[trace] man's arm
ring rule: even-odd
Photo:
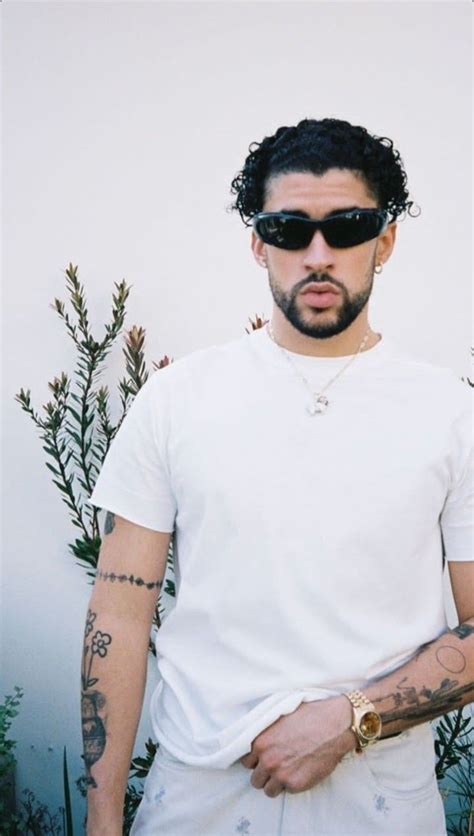
[[[474,562],[452,562],[448,564],[453,594],[460,625],[447,631],[435,641],[422,646],[412,660],[393,673],[364,689],[364,693],[375,705],[381,716],[383,727],[382,738],[432,719],[467,704],[474,699]]]
[[[453,594],[460,623],[458,627],[446,631],[436,640],[422,646],[411,660],[392,673],[379,679],[363,689],[364,694],[374,703],[382,718],[382,737],[389,736],[463,706],[474,699],[474,562],[450,562],[449,567]],[[356,747],[356,738],[351,730],[352,710],[348,699],[342,695],[325,700],[302,704],[291,714],[281,717],[253,741],[251,752],[242,758],[242,763],[253,771],[251,783],[272,798],[285,789],[291,792],[298,792],[311,788],[330,774],[345,754]]]
[[[123,803],[130,761],[141,710],[145,685],[149,637],[154,610],[163,580],[171,534],[144,528],[108,512],[99,559],[96,579],[87,614],[81,676],[81,697],[84,756],[88,787],[88,809],[87,836],[121,836]]]

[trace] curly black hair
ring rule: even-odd
[[[414,217],[420,210],[409,197],[407,186],[407,178],[400,155],[389,138],[372,135],[363,127],[353,125],[346,121],[333,118],[319,119],[303,119],[294,127],[279,127],[274,134],[251,144],[243,169],[232,180],[231,191],[237,198],[228,209],[238,211],[245,225],[250,226],[252,217],[263,209],[269,183],[278,174],[294,172],[309,172],[320,176],[332,168],[347,169],[357,172],[364,177],[368,189],[379,207],[388,211],[390,223],[406,212]]]

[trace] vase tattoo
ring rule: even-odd
[[[106,733],[104,711],[106,700],[104,695],[94,687],[99,681],[98,677],[92,675],[92,668],[96,666],[97,658],[102,659],[106,657],[112,640],[111,635],[98,630],[94,630],[94,624],[97,614],[88,609],[85,631],[82,672],[81,676],[82,682],[81,707],[84,752],[83,756],[85,765],[87,785],[96,789],[97,784],[91,773],[91,768],[101,757],[105,749],[106,741]]]

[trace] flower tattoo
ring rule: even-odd
[[[107,633],[103,633],[100,631],[98,629],[92,638],[91,643],[91,654],[98,654],[102,658],[107,655],[107,647],[111,642],[111,636]]]
[[[89,608],[87,614],[85,630],[85,636],[87,637],[89,636],[93,629],[94,622],[97,616],[97,614],[92,612]]]
[[[82,669],[82,685],[81,704],[84,751],[83,757],[86,769],[85,781],[88,787],[97,788],[97,783],[91,772],[93,765],[102,757],[106,744],[106,700],[105,695],[94,687],[100,679],[92,674],[92,667],[97,668],[97,657],[102,659],[107,656],[108,648],[112,641],[112,636],[108,633],[97,630],[90,636],[94,629],[94,624],[97,614],[88,609],[86,621]]]

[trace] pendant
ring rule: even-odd
[[[306,410],[309,415],[322,414],[326,412],[329,402],[327,398],[323,395],[319,395],[314,397],[313,402],[306,407]]]

